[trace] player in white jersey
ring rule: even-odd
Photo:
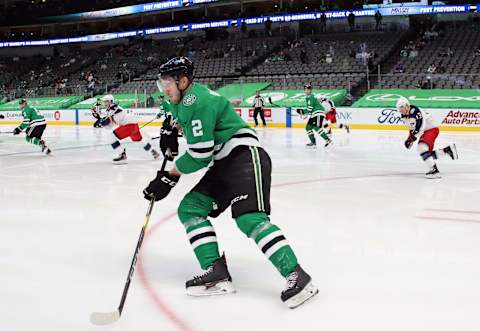
[[[417,107],[413,105],[404,97],[400,97],[397,102],[396,107],[401,114],[401,118],[405,124],[409,127],[409,136],[405,142],[405,148],[410,149],[413,145],[413,144],[418,138],[417,150],[427,166],[429,170],[426,174],[426,178],[441,178],[439,171],[436,165],[436,160],[447,155],[453,160],[458,159],[458,156],[455,144],[452,144],[440,149],[434,150],[435,141],[439,134],[439,129],[434,123],[429,113],[424,112]]]
[[[97,127],[104,127],[117,126],[112,132],[112,141],[111,145],[114,151],[120,151],[119,155],[112,160],[115,164],[125,163],[127,159],[126,149],[122,147],[120,141],[128,137],[130,137],[133,142],[137,142],[146,141],[143,147],[145,151],[150,152],[154,159],[158,159],[160,155],[152,146],[150,142],[151,138],[144,133],[141,133],[137,122],[128,115],[127,111],[116,104],[112,95],[107,95],[102,98],[104,107],[106,108],[105,113],[96,123]]]
[[[335,127],[337,122],[337,112],[333,100],[330,99],[324,96],[320,97],[320,102],[323,108],[325,109],[326,113],[325,119],[331,123],[331,125]],[[324,123],[323,127],[326,133],[330,136],[332,132],[331,128],[328,123]],[[338,128],[343,129],[345,129],[348,134],[350,132],[350,128],[349,126],[342,123],[338,123]]]

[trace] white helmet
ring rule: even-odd
[[[113,103],[114,102],[114,98],[113,95],[109,95],[111,94],[103,96],[102,101],[109,101]]]
[[[410,106],[410,104],[409,100],[405,97],[401,96],[398,100],[396,104],[396,105],[397,110],[401,110],[399,109],[407,106]]]

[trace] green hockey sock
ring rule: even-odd
[[[41,140],[41,139],[34,137],[26,136],[26,141],[30,143],[35,145],[39,145]]]
[[[311,142],[314,144],[316,143],[315,136],[313,130],[309,130],[308,132],[307,130],[307,134]]]
[[[196,192],[190,192],[183,199],[178,209],[178,214],[180,219],[186,230],[190,243],[202,269],[206,269],[216,261],[220,257],[216,234],[214,229],[207,217],[213,207],[215,200],[203,194]]]
[[[276,225],[272,224],[266,214],[257,212],[245,214],[237,218],[236,221],[239,228],[249,237],[254,240],[259,248],[277,269],[280,273],[284,277],[293,271],[298,264],[297,258],[282,232]]]
[[[328,139],[329,141],[329,138],[327,134],[327,133],[322,130],[319,132],[319,133],[322,138],[327,141]]]

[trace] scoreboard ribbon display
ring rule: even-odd
[[[268,19],[274,23],[289,22],[295,22],[309,20],[319,20],[323,12],[308,12],[310,13],[286,14],[232,19],[168,26],[114,33],[97,34],[78,37],[40,40],[5,41],[0,41],[0,48],[13,47],[18,47],[43,46],[84,42],[90,42],[101,41],[146,35],[161,34],[183,31],[192,31],[201,29],[224,28],[231,26],[238,26],[244,22],[248,25],[264,24]],[[473,11],[480,12],[480,5],[462,4],[464,5],[440,5],[430,6],[426,5],[418,6],[397,6],[369,9],[330,11],[325,12],[328,19],[346,19],[351,12],[357,17],[372,17],[379,11],[384,16],[427,15],[465,13]],[[75,16],[77,19],[86,17],[90,18],[109,17],[169,9],[185,6],[220,1],[218,0],[173,0],[139,5],[129,6],[99,11],[67,15],[65,16]]]

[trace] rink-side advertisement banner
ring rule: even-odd
[[[337,123],[349,124],[354,129],[387,130],[405,130],[406,127],[401,120],[398,111],[393,108],[337,108]],[[435,123],[445,130],[454,131],[473,131],[480,132],[480,109],[424,108],[432,117]],[[40,111],[46,118],[49,124],[68,125],[92,125],[95,121],[89,109],[71,109],[69,110],[58,110]],[[271,127],[305,127],[307,119],[299,117],[294,108],[264,108],[266,124]],[[151,121],[158,113],[158,108],[147,108],[145,109],[128,109],[129,115],[141,124]],[[6,117],[0,120],[0,124],[20,124],[22,120],[21,111],[2,111],[0,113]],[[241,118],[250,124],[254,124],[254,109],[249,107],[234,108]],[[160,125],[160,119],[149,125],[153,126]],[[258,120],[261,126],[261,120],[259,115]]]
[[[68,125],[76,125],[76,112],[71,110],[42,110],[41,113],[45,118],[49,124]],[[4,116],[4,119],[0,119],[0,124],[20,124],[23,120],[22,113],[19,111],[1,111],[0,114]]]
[[[144,109],[141,108],[137,109],[126,109],[127,113],[132,119],[140,124],[143,124],[149,122],[154,119],[159,112],[159,108],[146,108]],[[74,111],[78,114],[77,123],[79,125],[90,125],[94,123],[95,119],[92,115],[92,112],[88,109],[79,109]],[[157,120],[148,125],[154,126],[160,125],[160,120]]]
[[[350,124],[353,129],[390,130],[405,130],[406,128],[401,119],[398,111],[394,108],[337,108],[337,123],[343,123]],[[442,108],[433,109],[429,108],[423,108],[425,112],[429,113],[436,125],[445,130],[452,131],[475,131],[480,132],[480,109],[464,109]],[[292,111],[292,122],[294,127],[297,127],[306,122]]]

